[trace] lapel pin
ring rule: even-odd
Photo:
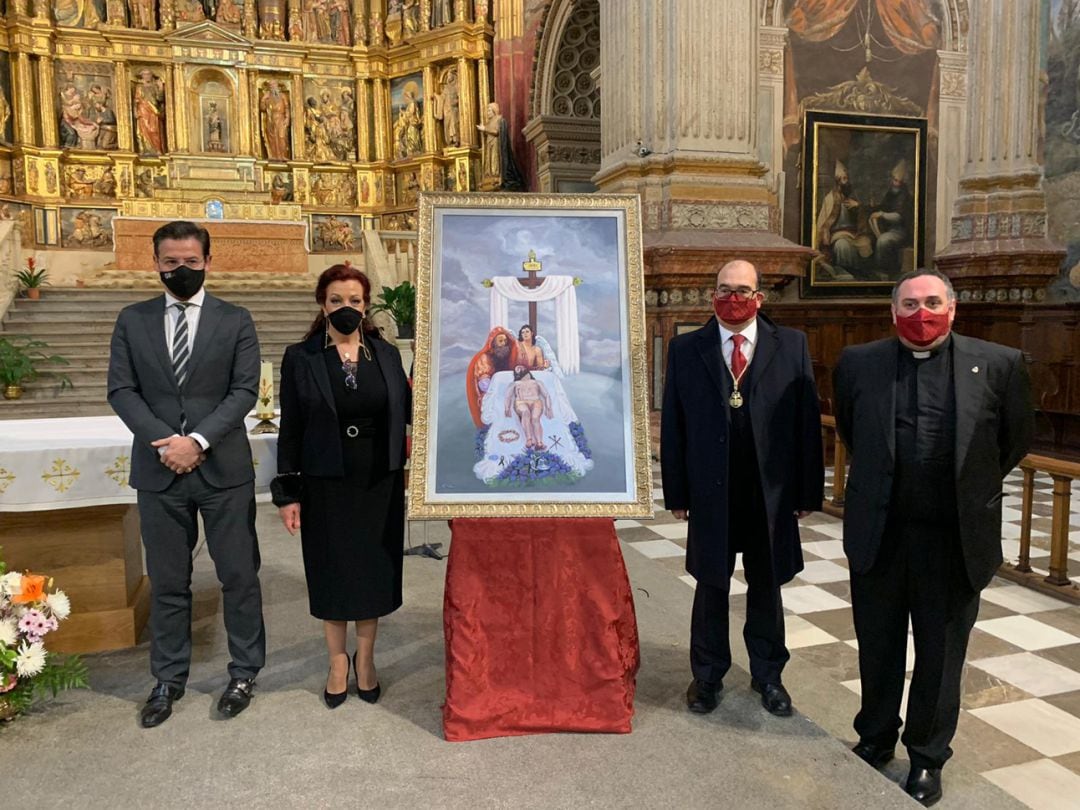
[[[979,372],[979,368],[976,364],[976,366],[973,366],[971,370],[973,374],[974,373],[978,373]]]

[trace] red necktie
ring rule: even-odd
[[[746,339],[742,334],[737,333],[732,335],[732,339],[734,346],[730,364],[732,373],[737,385],[746,369],[747,361],[745,356],[742,351],[742,346]]]

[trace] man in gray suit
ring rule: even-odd
[[[158,682],[140,713],[140,724],[147,728],[159,725],[171,715],[172,703],[183,696],[191,658],[191,555],[198,537],[197,514],[202,513],[207,545],[222,586],[224,615],[230,654],[230,682],[218,703],[218,712],[233,718],[250,704],[255,678],[265,660],[265,637],[258,570],[260,562],[255,526],[254,470],[243,418],[256,402],[260,355],[256,332],[249,312],[206,293],[202,284],[211,263],[209,233],[195,223],[178,221],[160,227],[153,236],[155,263],[166,294],[126,307],[118,317],[112,338],[108,380],[108,401],[134,435],[129,483],[136,489],[151,590],[151,669]]]

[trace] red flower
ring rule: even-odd
[[[36,262],[33,257],[28,257],[26,261],[27,261],[27,265],[29,270],[33,271],[35,268]]]

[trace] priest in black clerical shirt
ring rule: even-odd
[[[957,300],[947,277],[931,269],[904,274],[893,289],[892,314],[898,337],[844,349],[834,374],[837,429],[852,458],[845,496],[844,547],[849,561],[855,630],[859,645],[861,709],[854,721],[860,740],[853,751],[876,768],[890,761],[899,735],[909,617],[916,651],[903,738],[912,766],[904,788],[927,807],[941,798],[941,769],[950,756],[960,708],[962,672],[969,635],[977,616],[980,594],[1001,563],[1001,483],[1029,448],[1033,432],[1033,413],[1027,373],[1019,350],[951,333]]]

